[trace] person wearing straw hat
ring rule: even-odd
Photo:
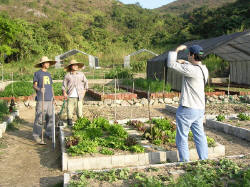
[[[66,65],[65,69],[68,73],[65,76],[63,81],[62,90],[63,91],[64,99],[68,101],[67,104],[67,120],[68,126],[72,126],[73,124],[72,120],[73,116],[73,112],[76,107],[77,109],[77,114],[78,118],[79,118],[83,116],[82,111],[83,99],[85,95],[88,88],[88,82],[83,72],[78,71],[84,67],[84,64],[76,61],[77,60],[71,60],[67,66]]]
[[[53,84],[51,75],[48,71],[47,73],[48,68],[56,63],[56,61],[50,60],[48,57],[44,56],[39,60],[41,61],[34,66],[34,67],[39,68],[41,69],[34,73],[33,82],[33,87],[36,92],[36,97],[35,99],[37,103],[36,104],[36,114],[33,129],[33,136],[36,142],[44,145],[43,140],[43,128],[43,119],[47,120],[46,121],[45,131],[45,135],[49,138],[52,134],[53,118],[52,113],[53,115],[53,103],[54,97],[52,85]],[[41,138],[42,135],[42,140]]]

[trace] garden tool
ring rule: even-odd
[[[64,109],[66,100],[64,99],[61,109],[58,115],[58,120],[57,125],[58,127],[63,126],[64,126],[63,121],[61,118],[62,113]]]
[[[42,89],[43,89],[42,94],[42,138],[40,143],[38,144],[42,145],[46,145],[46,143],[44,141],[44,99],[45,89],[44,84],[44,80],[43,78]]]
[[[55,137],[56,137],[55,132],[55,109],[54,104],[52,101],[53,109],[52,107],[53,112],[52,110],[53,120],[52,135],[52,145],[54,150],[55,150],[55,146],[56,142]]]

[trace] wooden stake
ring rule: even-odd
[[[117,118],[117,114],[116,101],[116,77],[115,80],[115,122]]]

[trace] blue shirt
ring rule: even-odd
[[[53,100],[52,83],[53,85],[52,79],[50,73],[40,70],[36,72],[35,71],[33,79],[33,83],[37,82],[37,87],[41,89],[43,86],[43,80],[44,82],[44,86],[45,90],[44,97],[44,101],[51,101]],[[42,101],[42,92],[40,91],[36,91],[37,96],[36,97],[36,101]]]

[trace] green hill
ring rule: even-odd
[[[241,31],[250,28],[249,9],[249,0],[238,0],[234,3],[225,5],[221,8],[213,9],[206,7],[195,9],[191,12],[180,15],[161,14],[157,11],[153,10],[144,9],[137,5],[125,5],[115,0],[8,0],[0,0],[0,62],[4,59],[6,63],[11,61],[16,62],[22,61],[28,63],[44,55],[52,57],[72,49],[78,49],[98,57],[102,66],[107,66],[114,64],[122,63],[124,56],[129,54],[139,49],[145,48],[153,51],[159,54],[179,44],[189,40],[207,38],[237,31]],[[132,58],[138,60],[152,58],[147,54],[142,54],[142,56]]]
[[[204,6],[205,6],[209,8],[218,8],[226,5],[226,4],[235,2],[237,0],[178,0],[161,7],[157,9],[156,10],[164,14],[169,14],[180,15],[185,13],[189,13],[193,11],[194,9],[203,7]]]

